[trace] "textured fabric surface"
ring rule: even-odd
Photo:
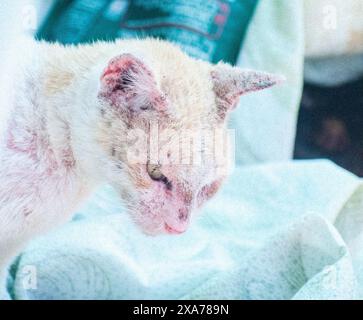
[[[13,270],[14,280],[11,290],[14,299],[185,299],[189,298],[222,299],[340,299],[362,298],[363,278],[362,262],[363,256],[362,218],[363,196],[361,180],[326,161],[313,161],[254,166],[237,169],[217,197],[205,207],[188,232],[180,236],[147,237],[139,232],[125,213],[111,189],[107,188],[100,190],[94,197],[76,216],[75,220],[52,234],[34,241],[19,259]]]

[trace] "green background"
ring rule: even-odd
[[[38,33],[36,37],[50,41],[58,41],[65,44],[90,42],[96,40],[112,40],[118,38],[130,38],[157,37],[179,43],[186,52],[195,57],[214,62],[223,60],[231,63],[235,63],[243,41],[249,23],[259,0],[226,0],[222,1],[212,0],[168,0],[164,1],[156,0],[63,0],[56,3]]]

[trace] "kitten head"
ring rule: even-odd
[[[177,234],[184,232],[198,209],[217,192],[228,173],[230,162],[230,151],[233,146],[226,124],[229,113],[235,108],[241,95],[270,87],[280,81],[279,77],[269,74],[241,69],[222,63],[214,65],[191,58],[169,43],[153,40],[145,40],[132,43],[128,46],[129,51],[117,55],[108,62],[99,78],[99,90],[97,97],[102,118],[99,135],[99,142],[106,153],[111,169],[109,179],[120,193],[135,222],[148,234],[166,233]]]

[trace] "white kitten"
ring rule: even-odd
[[[279,78],[268,74],[234,68],[222,63],[215,66],[189,57],[168,42],[149,40],[121,41],[74,47],[32,42],[22,49],[25,57],[28,52],[32,52],[24,64],[19,62],[16,69],[11,70],[14,81],[6,104],[2,103],[1,108],[10,116],[1,118],[3,130],[0,148],[0,269],[4,280],[6,267],[29,239],[69,220],[79,204],[99,185],[109,183],[116,188],[136,223],[148,234],[167,233],[176,234],[186,231],[193,214],[204,202],[215,194],[226,174],[226,163],[220,163],[205,149],[208,138],[215,145],[214,132],[226,130],[226,119],[229,111],[235,107],[240,95],[272,86],[278,82]],[[180,151],[180,145],[189,141],[186,132],[203,132],[203,142],[198,149],[203,156],[203,162],[185,162]],[[137,150],[143,161],[130,160],[130,150]],[[149,139],[159,138],[156,147],[152,150]]]

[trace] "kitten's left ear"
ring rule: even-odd
[[[282,82],[286,79],[277,75],[251,70],[242,69],[237,67],[232,67],[231,65],[223,63],[218,63],[211,72],[213,83],[213,88],[216,95],[217,101],[218,114],[222,120],[224,120],[228,112],[236,107],[240,96],[252,92],[266,89]]]

